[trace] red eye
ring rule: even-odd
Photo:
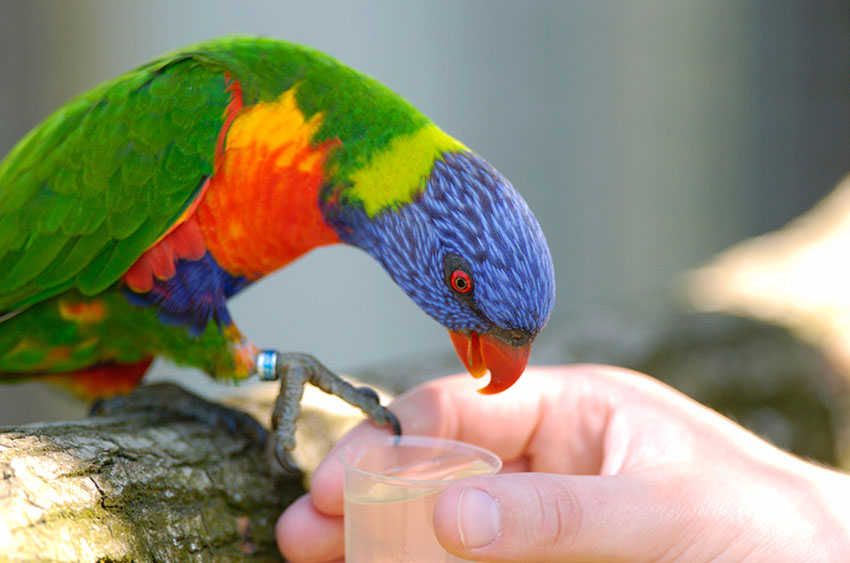
[[[459,293],[464,294],[468,293],[472,288],[472,283],[468,274],[462,270],[455,270],[451,275],[450,282],[453,289]]]

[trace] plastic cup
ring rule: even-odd
[[[456,480],[471,476],[497,473],[503,464],[496,455],[482,448],[456,441],[420,436],[383,436],[357,440],[343,447],[338,454],[344,466],[344,519],[346,563],[413,562],[431,563],[468,561],[449,554],[436,540],[433,527],[433,512],[438,495],[443,489]]]

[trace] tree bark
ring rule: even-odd
[[[272,535],[276,519],[286,505],[303,493],[302,477],[283,474],[269,459],[258,435],[238,429],[228,432],[171,409],[155,411],[128,412],[76,422],[37,424],[0,429],[0,562],[35,561],[229,561],[233,560],[280,561]]]

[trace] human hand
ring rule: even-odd
[[[398,398],[390,407],[401,421],[406,434],[435,436],[473,443],[497,453],[505,463],[503,474],[468,478],[449,486],[439,497],[433,519],[438,540],[451,554],[479,561],[589,561],[602,560],[827,561],[850,560],[850,477],[807,463],[776,448],[723,417],[647,376],[601,365],[546,368],[530,368],[513,388],[495,396],[478,395],[466,377],[445,378],[423,384]],[[327,562],[343,557],[343,522],[342,469],[335,450],[353,438],[386,432],[365,422],[348,434],[316,469],[309,494],[290,505],[277,523],[277,540],[283,554],[293,562]]]

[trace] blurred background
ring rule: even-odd
[[[615,303],[647,303],[670,290],[679,275],[739,240],[780,227],[826,195],[850,169],[850,6],[845,0],[593,1],[508,1],[477,0],[284,2],[280,1],[148,0],[144,2],[0,0],[0,156],[6,153],[22,135],[70,97],[167,51],[222,34],[259,34],[313,46],[384,82],[497,167],[524,195],[546,232],[556,264],[558,297],[552,329]],[[354,372],[376,366],[408,365],[411,359],[445,354],[451,349],[444,330],[415,307],[368,256],[354,248],[322,248],[232,300],[233,317],[247,335],[261,346],[313,353],[337,371]],[[0,387],[0,425],[81,415],[83,409],[35,383]],[[180,380],[200,389],[208,384],[200,374],[180,373]],[[154,378],[177,375],[176,367],[157,361]]]

